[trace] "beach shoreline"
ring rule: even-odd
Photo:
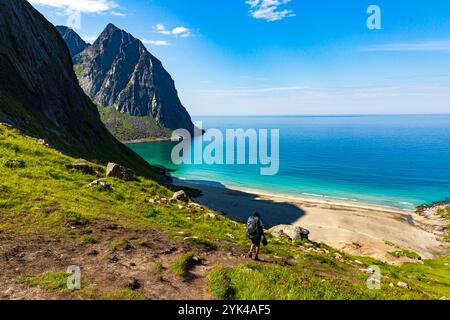
[[[158,142],[172,142],[171,137],[160,137],[156,138],[146,138],[133,140],[127,141],[121,141],[121,143],[126,145],[135,144],[155,143]]]
[[[175,179],[174,184],[180,186],[184,186],[200,190],[202,194],[196,201],[237,221],[244,222],[252,212],[258,211],[262,214],[266,227],[282,224],[288,224],[300,226],[309,230],[311,241],[321,242],[347,253],[358,256],[369,256],[393,264],[400,264],[412,260],[405,257],[395,257],[391,253],[402,250],[409,250],[415,252],[425,259],[435,258],[450,254],[448,243],[444,242],[442,233],[436,231],[446,227],[445,221],[423,216],[415,212],[377,205],[341,200],[274,194],[248,188],[221,187]]]

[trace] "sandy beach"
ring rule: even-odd
[[[389,252],[407,249],[416,252],[423,258],[428,259],[450,254],[449,246],[442,241],[442,230],[447,224],[441,219],[420,216],[414,212],[409,212],[380,206],[349,202],[310,198],[286,196],[256,192],[252,190],[239,190],[194,183],[177,180],[176,185],[183,185],[201,190],[204,195],[194,200],[239,221],[246,221],[250,213],[257,211],[261,213],[266,226],[272,226],[282,224],[291,224],[300,226],[309,230],[311,240],[324,243],[350,254],[373,257],[380,260],[395,264],[401,264],[409,259],[399,258],[392,256]],[[392,243],[398,246],[393,248]]]

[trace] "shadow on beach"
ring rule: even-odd
[[[305,215],[305,211],[295,205],[285,202],[279,202],[260,198],[257,194],[229,189],[224,185],[219,182],[202,180],[181,180],[175,179],[174,184],[181,186],[185,186],[200,190],[203,194],[199,197],[195,198],[196,201],[214,210],[222,213],[234,220],[243,222],[247,221],[248,217],[254,212],[259,212],[262,216],[265,226],[268,227],[283,224],[291,224],[297,221]]]

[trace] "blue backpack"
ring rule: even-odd
[[[247,237],[251,239],[259,237],[260,233],[259,228],[260,222],[258,217],[252,216],[248,218],[247,225]]]

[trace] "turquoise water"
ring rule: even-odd
[[[345,200],[382,205],[404,209],[412,209],[422,204],[450,199],[450,115],[410,115],[406,116],[333,116],[273,117],[198,117],[194,120],[201,120],[205,129],[212,128],[224,129],[243,128],[257,128],[280,129],[280,170],[277,176],[260,176],[260,166],[244,165],[189,165],[173,166],[169,155],[174,144],[170,142],[133,145],[129,146],[152,164],[164,165],[176,170],[174,176],[179,178],[207,183],[253,189],[274,193]]]

